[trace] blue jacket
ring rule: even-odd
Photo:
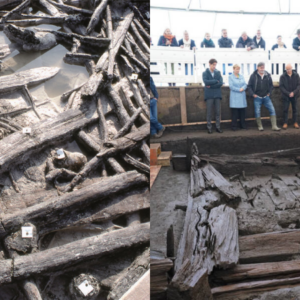
[[[276,44],[272,46],[272,50],[276,49],[277,47],[278,49],[278,44]],[[287,48],[285,44],[284,43],[284,48]]]
[[[300,46],[300,41],[298,37],[296,37],[295,39],[294,37],[293,44],[292,45],[295,50],[299,51],[298,47]]]
[[[154,82],[152,76],[150,76],[150,88],[152,93],[154,97],[154,98],[158,99],[159,96]]]
[[[158,42],[158,46],[167,46],[166,43],[167,39],[163,36],[161,36]],[[172,42],[170,46],[174,47],[178,47],[178,43],[176,39],[176,38],[175,36],[172,40]]]
[[[210,99],[214,99],[218,98],[222,99],[221,88],[221,87],[223,84],[223,79],[221,74],[220,71],[216,70],[214,70],[214,77],[212,77],[209,67],[208,69],[207,67],[206,71],[203,72],[203,81],[205,85],[204,89],[205,93],[205,100]],[[210,86],[210,88],[207,88],[207,86]]]
[[[243,74],[239,74],[239,78],[238,78],[233,74],[232,73],[229,77],[230,98],[230,108],[243,108],[247,107],[246,95],[245,91],[247,87]],[[242,92],[240,92],[240,88],[242,88],[245,90]]]
[[[232,39],[228,38],[224,38],[223,35],[218,41],[219,47],[222,48],[231,48],[233,45]]]
[[[192,50],[193,47],[196,47],[194,40],[191,40],[190,50]],[[183,40],[182,38],[180,41],[179,39],[178,46],[184,45]]]
[[[248,37],[246,37],[248,38],[244,41],[242,37],[241,36],[237,42],[236,47],[237,48],[245,48],[247,45],[247,47],[251,47],[251,49],[257,48],[256,47],[252,39]]]
[[[260,43],[257,43],[257,39],[256,38],[258,37],[254,36],[253,41],[257,49],[258,47],[259,49],[259,46],[265,50],[266,44],[264,39],[262,37],[259,42]]]

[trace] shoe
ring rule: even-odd
[[[164,130],[165,132],[165,127],[162,128],[162,129],[158,131],[158,133],[154,136],[157,138],[158,138],[162,137]]]
[[[297,122],[294,123],[294,128],[299,129],[299,126]]]
[[[212,132],[213,134],[212,129],[209,129],[207,130],[208,134],[212,134]]]
[[[259,117],[260,118],[256,118],[256,120],[258,128],[259,131],[263,131],[264,130],[262,124],[261,118]]]
[[[282,129],[286,129],[285,130],[288,128],[288,124],[286,123],[285,122],[282,128]]]
[[[281,129],[277,127],[277,123],[276,116],[274,115],[272,116],[270,116],[272,126],[272,130],[276,131],[280,131]]]
[[[220,128],[216,128],[216,132],[220,133],[224,133],[223,132]]]

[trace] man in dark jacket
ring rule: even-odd
[[[196,48],[195,41],[189,38],[189,35],[187,31],[185,29],[184,34],[184,35],[183,39],[179,40],[178,44],[179,46],[180,47],[184,49],[188,49],[187,48],[191,50],[195,50]]]
[[[222,29],[222,36],[218,41],[219,47],[222,48],[232,48],[233,44],[232,40],[229,38],[228,37],[227,31],[226,29]]]
[[[150,108],[150,133],[152,137],[159,138],[162,136],[165,129],[158,121],[157,114],[157,109],[158,93],[152,77],[150,75],[150,87],[151,91]]]
[[[256,48],[263,48],[265,50],[266,45],[264,40],[261,36],[261,30],[258,29],[257,31],[257,35],[255,37],[254,35],[253,41],[255,45]]]
[[[237,42],[236,47],[237,48],[247,48],[247,52],[248,51],[255,49],[256,47],[252,39],[248,37],[246,32],[243,32],[241,36]]]
[[[212,132],[211,116],[213,107],[215,108],[216,126],[216,131],[220,133],[223,132],[220,127],[221,100],[222,99],[221,88],[223,84],[223,79],[220,72],[216,69],[217,61],[214,59],[210,59],[209,63],[209,67],[203,73],[203,81],[205,85],[204,89],[205,93],[205,98],[207,109],[207,123],[208,133],[211,134]]]
[[[249,80],[248,87],[249,94],[254,98],[254,105],[255,115],[259,131],[264,131],[261,120],[261,106],[263,105],[269,110],[272,127],[272,130],[278,131],[281,130],[277,127],[276,114],[273,104],[270,98],[271,93],[273,89],[273,84],[271,76],[268,72],[265,71],[265,64],[262,62],[260,62],[257,67],[257,69],[251,76]]]
[[[293,120],[294,128],[299,129],[299,126],[297,122],[297,99],[299,95],[300,85],[300,78],[298,73],[292,69],[292,65],[291,64],[287,64],[285,69],[287,70],[281,75],[280,80],[280,89],[282,93],[282,97],[284,105],[284,122],[283,129],[287,129],[288,127],[288,110],[291,102],[293,114]]]
[[[300,49],[300,29],[298,29],[297,32],[297,36],[298,37],[294,38],[292,46],[296,51],[299,51]]]

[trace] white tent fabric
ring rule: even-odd
[[[288,48],[292,48],[292,39],[296,37],[296,31],[300,26],[300,0],[253,0],[249,1],[243,0],[162,0],[151,0],[151,35],[153,44],[157,45],[158,40],[166,28],[170,28],[172,32],[176,36],[177,40],[182,39],[184,29],[188,31],[191,39],[194,39],[198,48],[206,32],[210,33],[212,38],[216,45],[218,40],[221,36],[221,29],[226,28],[229,36],[235,44],[243,31],[246,31],[249,37],[253,38],[258,28],[262,30],[262,36],[266,41],[268,51],[277,41],[276,36],[282,35],[282,39]]]

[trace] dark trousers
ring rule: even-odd
[[[246,124],[245,120],[246,112],[246,108],[231,108],[232,118],[232,126],[231,124],[232,129],[237,129],[238,127],[238,118],[240,121],[240,127],[244,129],[246,129]]]
[[[283,119],[284,117],[284,123],[288,123],[288,112],[290,104],[291,102],[292,108],[292,117],[293,123],[297,122],[297,99],[296,101],[295,97],[292,97],[287,100],[283,100],[284,102],[284,114]]]
[[[207,127],[208,129],[212,129],[212,125],[211,121],[212,117],[212,113],[213,107],[215,108],[215,112],[216,126],[217,129],[220,129],[220,124],[221,106],[221,100],[220,98],[216,98],[214,99],[208,99],[206,100],[207,112]]]

